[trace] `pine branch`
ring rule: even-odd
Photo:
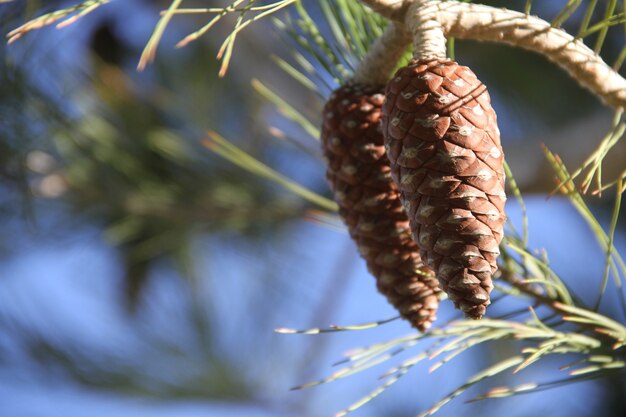
[[[355,72],[354,77],[354,81],[367,84],[383,84],[387,82],[392,71],[408,46],[410,39],[408,35],[400,25],[394,24],[390,24],[382,35],[370,48],[367,54]]]
[[[408,25],[412,25],[429,17],[439,22],[447,36],[453,36],[458,38],[503,43],[523,48],[543,55],[564,69],[583,86],[591,91],[609,105],[621,108],[626,106],[626,81],[581,40],[537,17],[506,9],[499,9],[484,5],[463,3],[454,1],[445,1],[421,10],[430,16],[407,16]]]
[[[421,55],[440,54],[442,37],[437,32],[434,22],[439,23],[445,36],[467,39],[504,43],[542,54],[565,70],[584,87],[590,90],[606,103],[617,108],[626,108],[626,80],[602,60],[596,52],[588,47],[579,39],[543,19],[521,12],[456,1],[390,0],[361,0],[384,17],[401,22],[406,20],[407,29],[418,28],[413,32],[415,42]],[[605,17],[606,22],[600,27],[603,32],[607,24],[611,24],[611,19],[622,22],[608,11]],[[433,41],[422,37],[426,34],[429,37],[435,32],[435,53],[429,49]]]

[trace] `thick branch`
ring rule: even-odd
[[[389,79],[391,73],[395,68],[402,55],[410,43],[410,38],[408,33],[404,31],[401,25],[390,23],[383,34],[369,49],[367,54],[356,70],[353,78],[354,82],[370,84],[385,84]]]
[[[549,23],[535,16],[529,16],[520,12],[477,4],[462,3],[457,1],[389,0],[360,0],[384,17],[397,21],[402,21],[406,18],[408,29],[414,31],[416,22],[437,20],[442,26],[446,35],[466,39],[504,43],[520,47],[543,55],[564,69],[583,86],[590,90],[606,103],[617,108],[626,108],[626,80],[622,77],[581,41],[561,29],[551,27]],[[415,3],[428,4],[428,7],[419,8],[413,7],[409,11],[420,9],[420,17],[407,15],[408,6]]]
[[[563,68],[584,87],[590,90],[608,104],[620,108],[626,108],[626,80],[610,67],[596,54],[581,41],[576,39],[563,30],[551,27],[549,23],[537,17],[529,16],[519,12],[476,4],[470,4],[453,1],[438,2],[436,19],[443,25],[446,35],[460,38],[505,43],[540,53]]]

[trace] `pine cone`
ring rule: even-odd
[[[427,330],[435,319],[439,301],[440,289],[432,271],[423,264],[417,246],[411,238],[409,222],[400,200],[397,188],[390,178],[389,162],[385,154],[380,123],[384,87],[358,84],[349,84],[334,91],[324,109],[324,121],[322,129],[322,144],[327,163],[327,178],[339,207],[339,212],[368,267],[369,272],[376,277],[378,289],[396,309],[420,331]]]
[[[495,113],[490,104],[490,98],[486,88],[469,68],[448,60],[430,60],[410,61],[408,66],[401,68],[387,86],[383,120],[383,132],[393,180],[399,185],[402,200],[410,221],[412,233],[427,264],[435,271],[442,288],[459,309],[469,318],[480,319],[485,312],[493,286],[491,277],[497,268],[496,261],[503,232],[505,196],[504,187],[503,155]]]

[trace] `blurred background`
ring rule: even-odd
[[[413,332],[407,324],[397,321],[365,331],[318,335],[283,335],[272,332],[277,327],[301,328],[370,322],[396,316],[394,311],[379,294],[338,219],[273,182],[245,170],[206,147],[207,130],[214,131],[276,171],[319,194],[330,197],[317,143],[258,93],[258,80],[292,104],[318,126],[323,99],[280,72],[270,55],[289,57],[290,44],[271,21],[262,21],[240,33],[228,74],[218,79],[217,50],[234,22],[227,18],[203,38],[179,50],[174,44],[207,22],[207,15],[176,16],[167,28],[154,63],[141,73],[134,69],[167,1],[129,0],[111,2],[64,29],[49,27],[32,32],[10,45],[0,44],[0,416],[326,416],[341,410],[377,386],[384,369],[375,368],[331,384],[300,391],[288,391],[291,387],[326,376],[345,351]],[[473,68],[489,88],[499,118],[506,157],[527,202],[531,247],[546,251],[554,268],[581,297],[595,290],[604,268],[604,255],[588,227],[565,198],[545,198],[554,186],[554,175],[540,148],[543,142],[573,169],[581,163],[609,129],[613,112],[542,57],[507,47],[456,41],[456,60]],[[483,414],[517,416],[549,412],[551,416],[626,416],[624,381],[616,379],[587,382],[521,397],[468,404],[458,400],[443,408],[438,415]],[[354,413],[358,416],[413,416],[484,367],[502,346],[479,347],[431,375],[421,366],[383,395]],[[4,35],[34,16],[75,2],[20,0],[0,4],[0,27]],[[558,378],[558,364],[547,361],[510,378],[519,382]],[[602,173],[611,180],[624,170],[625,143],[621,141],[607,158]],[[590,198],[588,202],[605,227],[610,221],[614,193]],[[610,32],[602,53],[608,61],[620,54],[624,32]],[[535,12],[550,19],[564,2],[538,2]],[[506,208],[513,224],[521,223],[521,208],[512,200]],[[623,321],[614,301],[605,303],[601,312]],[[448,303],[443,303],[439,324],[458,316]],[[624,224],[618,224],[615,246],[625,248]],[[224,6],[226,2],[185,1],[185,6]],[[314,20],[321,15],[316,1],[304,1]],[[497,304],[490,314],[496,316],[507,309]],[[524,1],[507,2],[506,6],[521,9]]]

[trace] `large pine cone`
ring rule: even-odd
[[[496,118],[487,90],[470,69],[450,60],[430,60],[410,61],[408,66],[401,68],[387,86],[383,122],[383,132],[393,180],[399,185],[402,200],[410,221],[412,233],[427,264],[434,269],[443,289],[454,303],[469,318],[479,319],[485,313],[493,286],[491,277],[497,268],[496,259],[499,254],[498,246],[503,237],[504,209],[505,204],[503,158]]]
[[[339,207],[339,212],[368,267],[369,272],[376,277],[378,289],[396,309],[420,331],[426,330],[436,318],[440,292],[439,285],[432,271],[422,263],[418,248],[411,237],[409,222],[400,200],[397,188],[391,180],[389,162],[385,154],[380,124],[384,87],[355,84],[349,84],[334,91],[324,109],[324,120],[322,130],[322,144],[327,163],[327,178]]]

